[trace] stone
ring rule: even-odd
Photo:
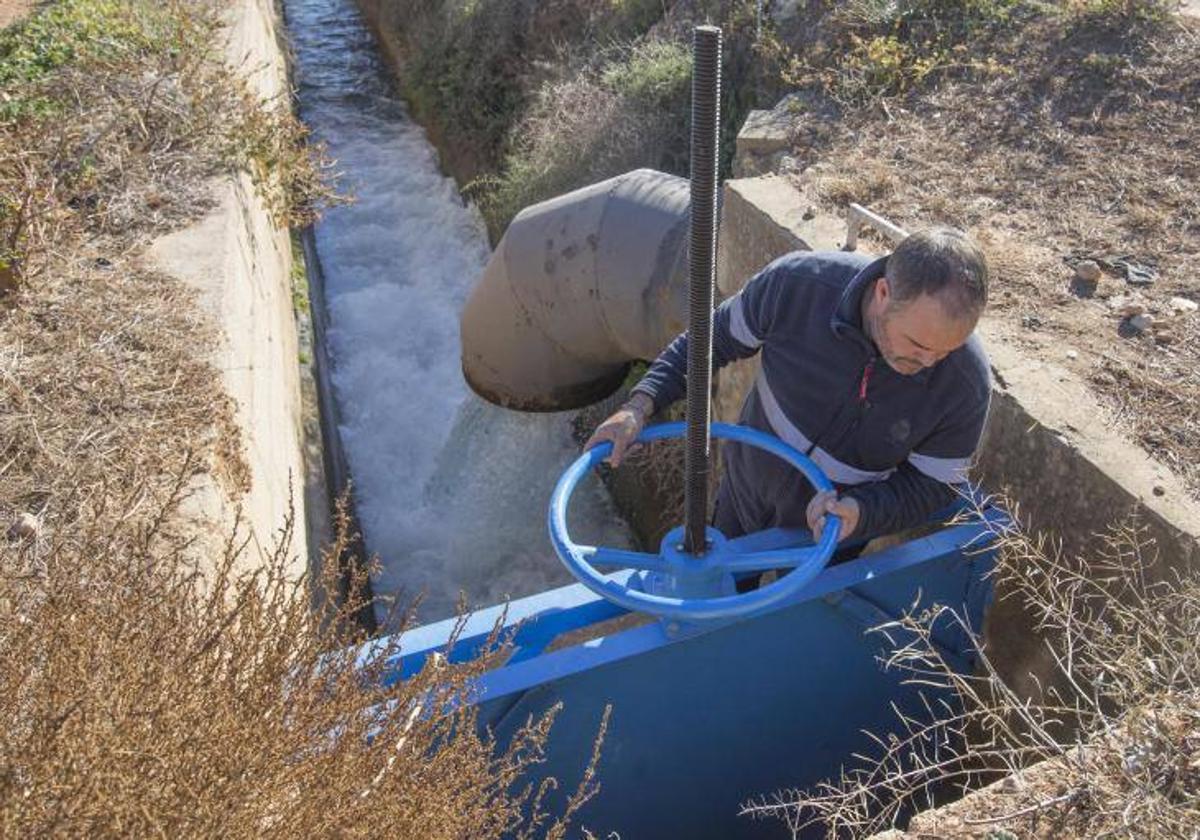
[[[1132,318],[1141,316],[1147,314],[1147,309],[1145,305],[1137,302],[1130,302],[1123,305],[1119,310],[1122,317],[1127,318]]]
[[[1169,301],[1169,305],[1172,311],[1181,314],[1188,314],[1196,312],[1200,308],[1200,304],[1187,298],[1177,297],[1172,297]]]
[[[1101,269],[1098,263],[1092,260],[1084,260],[1075,265],[1075,272],[1076,276],[1079,280],[1093,285],[1099,282],[1102,275]]]
[[[1071,359],[1069,360],[1074,360],[1078,358],[1078,352],[1074,350],[1068,350],[1066,353],[1066,358]]]
[[[1164,496],[1166,493],[1166,488],[1162,485],[1157,484],[1153,486],[1153,491],[1154,495],[1159,496]]]
[[[1153,326],[1154,322],[1153,316],[1143,311],[1128,318],[1128,322],[1131,327],[1138,332],[1145,332]]]
[[[1167,330],[1156,330],[1154,333],[1154,339],[1157,343],[1166,345],[1171,344],[1175,341],[1174,334]]]
[[[737,150],[738,154],[763,155],[789,151],[790,147],[790,136],[795,119],[793,115],[775,110],[751,110],[736,138]]]
[[[7,535],[9,540],[14,541],[37,538],[40,534],[41,526],[40,520],[33,514],[28,512],[22,512],[15,519],[8,530]]]

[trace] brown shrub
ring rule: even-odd
[[[989,780],[1013,774],[998,793],[995,787],[942,811],[919,816],[911,825],[916,836],[1065,838],[1070,837],[1190,838],[1200,822],[1200,633],[1200,576],[1193,569],[1183,576],[1155,567],[1152,547],[1134,524],[1113,528],[1088,557],[1065,558],[1048,539],[1035,539],[1011,527],[998,531],[1002,551],[996,582],[999,593],[1021,600],[1056,670],[1037,698],[1019,696],[1005,682],[982,647],[976,651],[983,667],[974,675],[954,673],[932,640],[934,622],[962,621],[943,606],[878,629],[897,642],[887,665],[905,670],[914,683],[949,688],[960,698],[957,710],[940,704],[927,721],[901,720],[903,736],[881,743],[879,756],[827,783],[748,806],[747,811],[781,818],[797,833],[806,826],[821,826],[827,837],[864,837],[905,822],[914,809],[927,808]]]
[[[389,689],[379,679],[392,648],[384,643],[368,662],[355,661],[351,619],[365,604],[332,600],[346,535],[330,550],[318,580],[288,578],[292,523],[285,522],[269,555],[238,562],[251,549],[235,531],[219,557],[199,556],[193,525],[179,512],[198,476],[210,472],[234,501],[247,485],[239,435],[217,371],[201,357],[212,336],[191,291],[139,263],[143,242],[205,209],[204,177],[247,166],[281,221],[303,221],[330,193],[284,102],[264,106],[215,61],[218,7],[207,2],[121,3],[104,0],[62,0],[0,40],[0,264],[22,277],[0,312],[0,521],[8,532],[0,556],[0,836],[377,836],[436,838],[562,835],[566,824],[539,815],[554,785],[532,789],[520,782],[523,770],[539,760],[553,714],[530,720],[513,742],[501,748],[476,730],[471,680],[504,652],[459,667],[440,663]],[[595,787],[591,768],[565,808],[569,815]]]
[[[0,830],[7,836],[210,836],[214,837],[389,836],[412,838],[498,837],[528,824],[521,807],[537,808],[551,788],[533,790],[518,783],[525,768],[539,760],[554,713],[532,720],[503,750],[476,732],[470,680],[495,663],[495,655],[454,667],[436,659],[416,677],[385,690],[378,680],[395,645],[383,644],[363,663],[339,632],[358,603],[313,610],[309,582],[287,578],[290,522],[271,557],[252,574],[233,573],[242,545],[232,537],[220,566],[201,588],[198,571],[185,559],[186,541],[138,516],[9,543],[0,554],[0,722]],[[111,498],[117,511],[137,508],[137,498]],[[170,510],[146,507],[152,521],[169,522]],[[549,837],[561,834],[565,824],[541,825]],[[590,784],[575,795],[577,805],[593,790]]]

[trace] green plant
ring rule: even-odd
[[[662,107],[677,108],[681,98],[689,96],[692,65],[691,52],[685,45],[675,42],[651,41],[631,51],[626,59],[612,62],[603,69],[600,77],[603,84],[631,105],[649,108]]]
[[[1173,5],[1163,0],[1070,0],[1067,8],[1078,24],[1116,30],[1132,25],[1162,23],[1172,15]]]
[[[161,28],[152,26],[137,4],[127,4],[110,0],[62,0],[10,28],[0,31],[0,88],[16,83],[34,82],[55,70],[70,63],[88,60],[114,61],[155,48]]]
[[[855,105],[873,102],[885,97],[908,93],[949,72],[977,73],[987,77],[1006,72],[983,48],[992,37],[1012,30],[1020,21],[1054,11],[1035,0],[853,0],[837,6],[829,16],[828,42],[804,54],[789,54],[789,49],[770,36],[765,46],[788,84],[804,87],[816,82],[838,102]]]
[[[525,206],[643,165],[675,172],[686,172],[687,133],[691,67],[689,50],[681,44],[650,41],[644,44],[613,47],[597,68],[584,67],[571,80],[545,83],[531,108],[513,130],[501,174],[475,181],[471,192],[479,201],[493,239],[497,239],[513,216]]]

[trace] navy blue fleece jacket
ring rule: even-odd
[[[744,404],[739,422],[771,433],[812,457],[843,493],[859,501],[862,515],[854,537],[872,537],[918,525],[951,501],[957,486],[963,484],[983,430],[990,399],[990,366],[976,336],[932,367],[907,377],[891,370],[863,329],[861,314],[862,297],[884,273],[886,261],[843,252],[794,252],[771,263],[716,309],[713,328],[715,368],[761,353],[761,372]],[[773,526],[805,526],[804,511],[813,492],[782,461],[762,451],[735,444],[725,444],[725,478],[746,531]],[[682,397],[686,390],[687,333],[683,333],[666,348],[634,390],[648,395],[660,409]]]

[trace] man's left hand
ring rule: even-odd
[[[839,498],[836,491],[824,491],[816,494],[807,507],[807,523],[815,541],[820,539],[824,525],[826,514],[832,514],[841,518],[840,540],[845,540],[856,530],[860,516],[860,507],[858,501],[849,497]]]

